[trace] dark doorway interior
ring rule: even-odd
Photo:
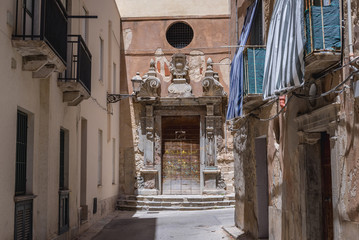
[[[321,175],[322,201],[322,212],[323,234],[323,240],[333,240],[333,215],[332,192],[332,188],[331,167],[330,144],[329,134],[322,133],[321,138]]]
[[[173,194],[177,195],[196,194],[200,194],[200,116],[177,116],[175,117],[163,117],[162,120],[162,194]]]
[[[255,148],[256,168],[257,184],[256,188],[257,192],[258,216],[258,239],[268,239],[269,234],[268,211],[268,177],[267,158],[267,154],[266,137],[260,137],[255,139]]]

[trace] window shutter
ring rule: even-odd
[[[32,225],[33,211],[33,207],[32,200],[25,200],[27,201],[17,202],[15,208],[15,239],[18,240],[31,240],[32,238]]]

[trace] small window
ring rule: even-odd
[[[116,65],[117,64],[113,63],[113,79],[112,83],[113,83],[112,89],[113,93],[116,93],[116,87],[117,89],[116,82],[116,75],[117,77],[116,69]]]
[[[166,33],[166,37],[169,44],[174,47],[180,49],[185,47],[189,45],[191,42],[193,38],[194,32],[193,34],[193,29],[187,24],[183,22],[178,22],[173,24],[168,28],[168,29]]]
[[[116,142],[114,137],[112,141],[113,147],[112,145],[113,151],[112,156],[113,154],[112,163],[112,184],[115,184],[116,170]]]
[[[82,20],[81,18],[82,24],[82,37],[87,44],[88,42],[88,40],[89,22],[88,18],[83,18]],[[82,8],[83,15],[86,16],[89,14],[85,7]]]
[[[103,81],[103,75],[104,59],[104,42],[102,38],[100,36],[100,47],[99,45],[100,49],[99,48],[100,52],[100,56],[99,73],[100,74],[99,79],[101,81]]]
[[[102,184],[102,162],[103,146],[103,137],[102,130],[99,130],[98,133],[98,186],[101,186]]]

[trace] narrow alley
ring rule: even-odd
[[[141,211],[137,212],[131,211],[117,211],[109,217],[90,228],[88,231],[81,235],[79,240],[119,240],[123,239],[130,240],[168,240],[172,239],[181,240],[211,240],[232,239],[221,227],[234,226],[234,208],[230,209],[226,209],[199,211],[164,211],[160,212],[150,211]]]

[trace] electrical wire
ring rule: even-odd
[[[348,86],[344,84],[351,79],[354,75],[359,74],[359,70],[355,71],[351,72],[349,76],[346,79],[330,90],[320,95],[316,96],[307,96],[300,94],[298,94],[293,91],[292,92],[293,95],[290,96],[285,105],[277,114],[269,118],[263,119],[259,118],[257,115],[253,114],[254,111],[260,109],[269,105],[276,101],[278,99],[275,99],[271,101],[253,109],[247,114],[238,118],[229,126],[229,130],[234,131],[238,131],[241,127],[234,129],[233,126],[234,125],[239,121],[245,118],[253,117],[259,120],[260,121],[269,121],[274,119],[278,117],[284,110],[292,99],[293,96],[304,99],[309,100],[315,100],[326,96],[333,93],[337,94],[341,94],[346,90],[344,89],[351,88]],[[323,78],[328,75],[331,74],[348,66],[359,59],[359,56],[358,56],[347,63],[325,74],[318,78],[318,79]],[[337,90],[342,86],[344,86],[341,90]],[[307,85],[311,83],[306,83]]]
[[[326,96],[333,93],[341,93],[349,86],[343,86],[345,87],[341,90],[337,91],[338,88],[342,86],[354,76],[354,75],[359,73],[359,70],[355,71],[353,71],[346,79],[336,86],[330,90],[320,95],[316,96],[307,96],[293,92],[293,95],[299,98],[310,100],[315,100]]]
[[[110,114],[113,115],[113,111],[109,111],[108,108],[104,107],[99,103],[97,99],[91,96],[90,97],[98,106],[100,108]]]

